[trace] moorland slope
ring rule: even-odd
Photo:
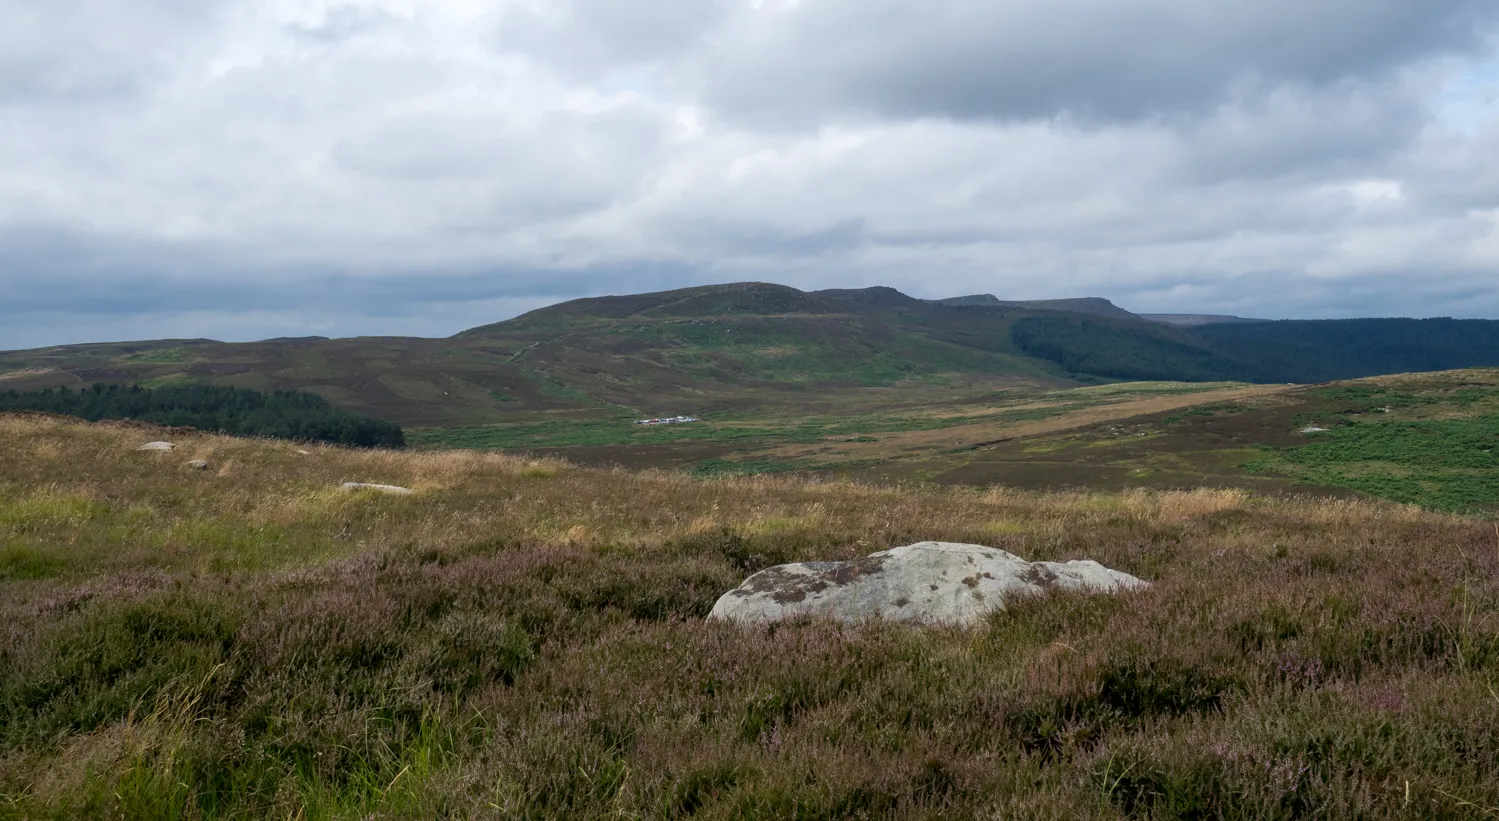
[[[785,444],[765,451],[732,457],[750,460],[769,457],[810,466],[823,473],[869,480],[1012,485],[1035,488],[1240,487],[1264,492],[1307,491],[1357,493],[1453,511],[1499,513],[1499,370],[1467,370],[1399,375],[1308,386],[1257,386],[1158,395],[1125,393],[1129,385],[1055,392],[1034,420],[991,418],[920,432],[880,434],[859,442]],[[1114,393],[1124,401],[1106,401]]]
[[[766,477],[699,479],[680,474],[595,470],[498,454],[357,450],[180,434],[173,454],[135,452],[161,429],[0,415],[0,746],[0,818],[807,818],[1474,818],[1499,804],[1499,703],[1490,684],[1499,668],[1499,546],[1492,523],[1376,501],[1260,497],[1239,490],[1043,494],[1000,488],[904,488]],[[1034,560],[1095,559],[1155,583],[1139,594],[1030,600],[970,631],[807,622],[750,630],[703,621],[717,596],[770,562],[849,558],[926,538],[985,544]],[[350,479],[412,486],[408,498],[337,492]],[[188,458],[209,459],[210,471],[182,471]]]
[[[1015,486],[1036,489],[1089,489],[1235,487],[1264,492],[1359,493],[1457,511],[1499,511],[1499,371],[1490,368],[1366,378],[1316,385],[1144,382],[1043,390],[1022,388],[852,412],[797,415],[722,415],[689,425],[644,428],[623,420],[561,420],[419,431],[413,440],[419,445],[518,450],[591,464],[685,469],[700,473],[799,473],[873,481]]]
[[[1052,388],[1119,380],[1313,382],[1413,371],[1499,365],[1499,322],[1475,320],[1342,320],[1172,326],[1135,317],[1100,299],[1019,303],[944,304],[912,298],[889,288],[805,292],[766,283],[738,283],[657,293],[574,300],[443,339],[379,337],[329,340],[316,337],[233,344],[202,340],[172,340],[68,346],[0,353],[0,389],[189,381],[262,390],[302,390],[319,394],[337,407],[419,428],[681,414],[812,414],[861,412],[943,397],[964,402],[999,390]]]

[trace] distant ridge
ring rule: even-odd
[[[1267,322],[1271,320],[1224,315],[1196,314],[1138,314],[1141,319],[1183,327],[1194,327],[1213,324],[1229,324]]]
[[[990,294],[982,294],[931,300],[933,303],[950,306],[1010,307],[1031,310],[1059,311],[1120,319],[1142,320],[1181,327],[1194,327],[1216,324],[1263,322],[1267,320],[1226,315],[1161,313],[1149,314],[1137,314],[1118,307],[1107,299],[1099,297],[1070,298],[1041,300],[1001,300]]]
[[[885,287],[807,291],[773,283],[743,282],[567,301],[442,339],[382,337],[284,339],[249,343],[167,340],[61,346],[31,351],[0,351],[0,373],[5,388],[20,391],[105,384],[174,385],[200,383],[264,391],[295,390],[319,394],[336,407],[418,428],[527,424],[560,418],[641,419],[696,413],[760,413],[772,408],[859,407],[870,398],[866,387],[915,395],[936,386],[1068,385],[1113,380],[1320,382],[1382,374],[1499,366],[1499,320],[1382,320],[1256,321],[1210,314],[1133,314],[1100,297],[1009,302],[987,294],[928,301]]]
[[[938,304],[953,306],[974,306],[1007,307],[1035,310],[1061,311],[1124,319],[1139,319],[1140,317],[1115,305],[1107,299],[1099,297],[1091,297],[1019,301],[1001,300],[991,294],[982,294],[931,300]]]

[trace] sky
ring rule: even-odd
[[[1499,3],[1486,0],[450,0],[0,0],[0,321],[0,349],[147,338],[397,335],[443,336],[566,299],[756,279],[806,289],[887,285],[924,299],[987,292],[1009,300],[1101,295],[1133,311],[1221,313],[1270,318],[1377,316],[1499,317]]]

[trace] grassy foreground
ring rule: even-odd
[[[191,435],[171,454],[134,452],[161,430],[0,416],[0,817],[243,818],[1478,818],[1499,813],[1499,532],[1493,523],[1379,502],[1254,497],[1240,491],[1044,495],[1002,489],[882,487],[761,477],[701,480],[677,474],[590,470],[494,454],[365,452]],[[1091,558],[1157,582],[1137,595],[1028,601],[973,631],[807,623],[748,630],[702,622],[713,601],[754,569],[787,560],[846,558],[927,538],[979,542],[1035,559]],[[416,488],[412,498],[340,494],[341,481],[387,482]],[[181,469],[193,457],[213,462],[208,472]]]

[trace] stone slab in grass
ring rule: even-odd
[[[923,542],[879,552],[851,561],[786,564],[761,570],[718,600],[708,618],[743,623],[774,622],[805,616],[855,622],[873,619],[930,624],[973,625],[1017,598],[1053,592],[1107,593],[1144,588],[1149,583],[1092,561],[1030,562],[1005,551],[978,545],[938,542]]]
[[[370,483],[349,482],[342,485],[342,490],[349,492],[363,491],[399,495],[413,495],[414,491],[408,488],[390,485]]]

